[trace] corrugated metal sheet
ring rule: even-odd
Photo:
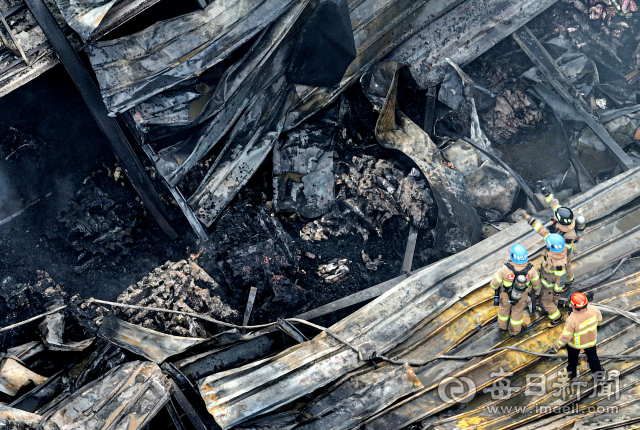
[[[135,361],[114,368],[102,377],[86,385],[62,402],[55,410],[48,413],[41,424],[41,428],[45,430],[73,429],[82,430],[109,429],[123,429],[134,430],[143,428],[169,400],[171,382],[155,363]]]
[[[112,114],[123,112],[142,101],[201,73],[218,63],[280,16],[294,4],[296,0],[215,0],[204,10],[158,23],[136,34],[111,41],[97,42],[88,46],[86,50],[97,77],[105,103]]]
[[[373,344],[379,353],[385,353],[408,338],[465,295],[486,284],[504,261],[504,249],[516,242],[524,244],[532,254],[543,246],[542,240],[524,221],[483,242],[435,264],[430,268],[403,282],[365,307],[330,328],[334,332],[356,345]],[[355,353],[327,335],[321,334],[311,341],[292,348],[272,358],[206,378],[200,384],[200,390],[210,412],[222,427],[226,428],[274,409],[331,382],[362,364]],[[614,209],[640,195],[640,171],[636,168],[631,174],[625,173],[566,203],[589,219],[598,219],[611,213]],[[626,248],[609,243],[605,248],[601,237],[586,262],[575,267],[578,274],[597,268],[637,247],[640,234],[636,232],[633,237],[628,238]]]

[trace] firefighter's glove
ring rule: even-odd
[[[571,308],[571,305],[569,300],[565,300],[559,299],[557,305],[558,308]]]
[[[494,297],[494,306],[499,306],[500,295],[500,291],[499,290],[495,290]]]
[[[542,182],[539,180],[537,180],[535,186],[535,192],[541,194],[542,192],[542,187],[543,189]]]
[[[544,197],[548,197],[551,193],[546,187],[542,187],[541,190],[542,193]]]
[[[552,346],[544,353],[549,354],[556,354],[558,351],[558,349],[554,346]]]

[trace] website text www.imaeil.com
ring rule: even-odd
[[[594,375],[594,379],[587,381],[580,377],[571,379],[566,372],[559,372],[548,375],[541,373],[531,373],[524,375],[524,385],[520,386],[513,385],[513,373],[505,372],[501,366],[498,371],[490,373],[493,383],[480,389],[471,378],[464,376],[444,378],[438,385],[438,394],[441,400],[447,403],[468,403],[480,394],[488,394],[493,402],[486,407],[486,411],[491,414],[530,413],[534,414],[561,413],[569,414],[580,413],[592,414],[617,413],[617,406],[611,404],[611,400],[618,400],[621,392],[620,385],[620,374],[616,371],[604,372]],[[516,395],[522,397],[522,403],[515,405],[511,402],[502,406],[500,401],[510,399]],[[576,399],[587,399],[584,405],[570,402]],[[598,405],[599,401],[605,401],[606,405]],[[516,379],[522,382],[522,375]],[[539,402],[542,398],[547,400]],[[594,380],[598,382],[594,386]]]

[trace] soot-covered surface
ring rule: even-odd
[[[95,296],[105,299],[115,299],[122,290],[168,259],[183,254],[190,237],[171,243],[142,208],[126,179],[118,181],[108,175],[107,169],[114,171],[115,158],[64,68],[58,66],[38,79],[0,99],[0,196],[0,221],[40,198],[40,201],[15,218],[0,225],[0,279],[9,276],[20,282],[29,282],[36,276],[36,270],[45,270],[71,294],[78,293],[85,297]],[[121,241],[123,246],[110,250],[103,241],[96,241],[100,235],[70,232],[76,222],[61,220],[66,212],[70,217],[75,210],[80,211],[73,218],[88,221],[89,216],[100,220],[101,215],[112,228],[118,224],[132,227],[131,236]],[[5,138],[11,127],[33,136],[37,143],[22,147],[6,159],[16,147],[14,142]],[[181,233],[188,232],[180,216],[176,216],[174,222]],[[91,212],[83,215],[83,209],[74,209],[73,200]],[[81,271],[77,268],[93,259],[94,264]],[[121,220],[106,220],[115,213]]]
[[[374,133],[377,116],[358,83],[347,90],[343,96],[322,113],[336,122],[333,162],[336,167],[336,193],[339,203],[325,221],[274,211],[271,156],[210,228],[211,240],[205,245],[199,244],[171,197],[162,196],[181,238],[171,243],[141,205],[63,67],[58,67],[0,100],[0,280],[9,276],[16,282],[34,282],[37,270],[46,270],[69,294],[115,300],[125,289],[168,261],[175,262],[192,258],[218,283],[226,305],[239,313],[229,318],[239,322],[252,286],[259,288],[251,323],[270,321],[278,317],[295,315],[399,275],[411,218],[402,212],[402,201],[388,198],[375,182],[365,187],[358,179],[339,193],[353,166],[370,156],[377,162],[392,162],[396,188],[415,165],[400,152],[385,150],[377,143]],[[481,125],[506,162],[532,186],[541,179],[574,193],[580,190],[569,173],[568,149],[552,113],[529,94],[528,84],[521,79],[522,73],[533,65],[509,37],[464,69],[477,83],[499,96],[495,106],[480,113]],[[426,124],[426,91],[416,88],[408,77],[401,76],[397,105],[419,125]],[[468,136],[470,123],[464,112],[456,112],[437,101],[435,111],[435,139],[438,144],[445,129]],[[434,213],[427,215],[419,233],[413,268],[421,267],[446,256],[432,249]],[[539,18],[530,25],[539,36],[563,30],[557,22],[576,14],[568,4],[549,9],[552,20],[545,24]],[[299,232],[316,221],[327,231],[349,224],[347,231],[316,242]],[[317,272],[334,261],[349,271],[336,282],[327,282]],[[599,173],[603,161],[582,158],[587,168]],[[400,202],[389,217],[381,208]],[[564,122],[568,131],[579,131],[580,125]],[[24,212],[10,221],[2,220],[24,208]],[[356,209],[343,203],[348,200],[358,203]],[[156,179],[156,187],[164,194],[163,185]],[[521,195],[515,206],[526,205]]]
[[[165,194],[161,196],[171,215],[174,226],[181,236],[174,242],[169,241],[144,208],[115,160],[106,141],[95,124],[75,87],[62,67],[57,67],[37,80],[0,99],[0,185],[2,189],[0,196],[0,279],[11,278],[11,282],[37,283],[37,270],[46,270],[69,295],[114,300],[127,288],[167,261],[177,261],[199,255],[196,260],[221,286],[228,305],[241,316],[228,318],[239,323],[251,286],[259,290],[251,322],[262,322],[300,313],[399,275],[409,229],[408,224],[400,215],[386,221],[380,237],[372,230],[367,241],[356,232],[317,242],[303,240],[298,232],[311,220],[292,214],[275,214],[272,208],[272,167],[269,160],[233,201],[211,229],[211,239],[205,247],[198,243],[178,208]],[[379,148],[372,133],[376,116],[357,85],[348,94],[352,110],[338,139],[338,163],[366,154],[391,161],[406,174],[414,167],[406,156]],[[337,283],[324,282],[317,272],[319,266],[335,259],[348,259],[349,273]],[[430,263],[442,255],[429,251],[432,240],[428,229],[421,232],[413,268]],[[376,271],[367,269],[362,251],[372,260],[381,259]],[[23,209],[22,213],[10,220],[5,219]],[[164,193],[162,184],[155,182],[159,192]]]

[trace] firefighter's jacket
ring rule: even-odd
[[[552,252],[546,247],[542,253],[543,259],[541,265],[541,282],[544,287],[549,288],[554,288],[555,293],[560,293],[564,290],[564,286],[566,281],[566,269],[568,261],[566,249],[561,252]],[[529,221],[535,231],[537,231],[544,239],[551,233],[540,222],[531,217]]]
[[[597,326],[602,320],[602,316],[600,310],[596,307],[592,305],[587,305],[586,309],[578,311],[573,311],[567,318],[564,329],[561,336],[556,342],[555,346],[559,349],[566,344],[576,349],[585,349],[596,345],[597,339]]]
[[[491,287],[495,290],[499,289],[502,284],[507,288],[511,287],[515,279],[515,273],[504,264],[499,270],[491,281]],[[531,286],[535,292],[540,288],[540,277],[537,270],[533,267],[527,272],[527,287]],[[520,272],[526,268],[527,264],[528,263],[520,264],[512,262],[507,262],[512,265],[516,272]]]
[[[566,226],[556,222],[554,226],[556,230],[555,232],[562,235],[564,237],[568,255],[571,255],[574,249],[574,246],[577,241],[577,235],[575,229],[575,219],[570,225]],[[550,206],[554,212],[561,206],[558,200],[551,194],[544,199]]]

